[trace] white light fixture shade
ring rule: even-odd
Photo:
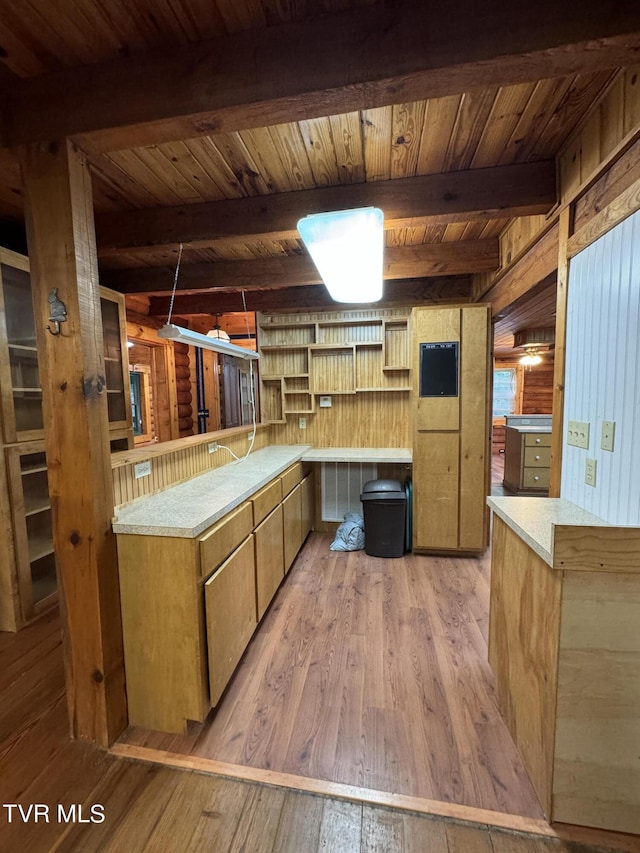
[[[230,342],[230,337],[226,331],[219,328],[215,328],[210,330],[206,333],[208,337],[214,338],[228,342]]]
[[[383,272],[384,216],[380,209],[372,207],[310,215],[300,220],[297,225],[301,237],[333,300],[348,303],[366,303],[378,301],[382,296]]]
[[[256,360],[260,357],[258,353],[235,345],[215,337],[211,337],[173,324],[166,324],[157,331],[158,338],[180,341],[189,345],[248,360]]]

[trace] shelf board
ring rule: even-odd
[[[14,350],[37,353],[37,347],[35,344],[31,345],[15,343],[8,342],[8,348]]]
[[[383,345],[382,341],[354,341],[353,344],[356,348],[372,347],[381,349]]]
[[[390,365],[384,366],[382,368],[383,371],[391,372],[396,371],[396,372],[403,371],[410,371],[411,368],[407,366],[397,365]]]
[[[37,466],[23,468],[21,471],[22,476],[43,472],[47,471],[47,465],[35,465]]]
[[[269,352],[289,350],[305,350],[309,347],[315,345],[307,343],[302,344],[291,344],[273,345],[269,345],[261,346],[260,349],[261,352]]]
[[[12,389],[14,394],[19,393],[42,393],[42,388],[38,387],[15,387]]]
[[[315,410],[309,409],[303,410],[302,408],[297,410],[287,410],[283,413],[286,415],[306,415],[315,414]]]
[[[324,396],[347,395],[354,395],[356,392],[356,388],[348,390],[315,389],[309,393],[311,393],[316,396]]]
[[[356,388],[356,392],[360,393],[373,392],[408,392],[412,390],[410,386],[402,387],[360,387]]]
[[[52,540],[46,536],[42,538],[32,538],[29,542],[29,560],[31,564],[46,556],[54,553],[54,548]]]
[[[319,321],[318,324],[318,328],[344,326],[360,326],[369,325],[367,326],[377,325],[382,326],[383,322],[383,318],[353,318],[349,319],[345,318],[346,319]]]
[[[124,392],[123,389],[111,389],[107,388],[106,391],[107,394],[117,394],[121,395],[125,393]]]
[[[310,389],[293,389],[291,390],[285,390],[283,395],[300,395],[304,394],[307,395],[311,395]]]
[[[308,345],[308,348],[312,351],[348,350],[353,350],[354,344],[340,343],[332,343],[330,344],[326,343],[324,344],[316,344]]]
[[[34,506],[28,510],[25,505],[25,517],[33,516],[34,515],[47,511],[51,509],[51,503],[48,503],[37,506]]]

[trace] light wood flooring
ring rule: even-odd
[[[10,853],[64,851],[119,853],[196,853],[200,851],[266,853],[320,853],[505,853],[564,853],[603,850],[555,838],[538,837],[450,821],[272,786],[253,784],[122,759],[85,743],[69,741],[63,681],[59,618],[53,613],[17,634],[0,634],[0,850]],[[57,820],[57,803],[68,812],[71,804],[81,804],[83,820],[90,817],[92,804],[104,806],[104,823],[64,823]],[[5,804],[19,804],[26,810],[30,803],[48,805],[50,820],[24,823],[16,816],[9,824]],[[619,838],[605,848],[633,852],[634,839]]]
[[[544,815],[497,706],[487,655],[489,558],[443,558],[408,555],[400,559],[381,559],[358,552],[331,552],[329,535],[311,534],[251,644],[221,704],[205,726],[184,737],[131,728],[120,742],[191,755],[245,766],[478,808],[543,819]]]

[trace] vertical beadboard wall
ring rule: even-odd
[[[568,297],[564,432],[561,496],[613,524],[640,525],[640,212],[637,212],[574,258],[570,265]],[[569,420],[590,422],[589,450],[575,448],[566,443]],[[603,420],[615,420],[615,452],[601,450],[601,430]],[[597,462],[596,488],[585,484],[585,460],[593,457]]]

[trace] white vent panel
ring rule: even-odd
[[[343,463],[325,462],[322,466],[322,521],[343,522],[346,512],[355,512],[362,513],[362,506],[360,496],[364,483],[377,478],[377,463]]]

